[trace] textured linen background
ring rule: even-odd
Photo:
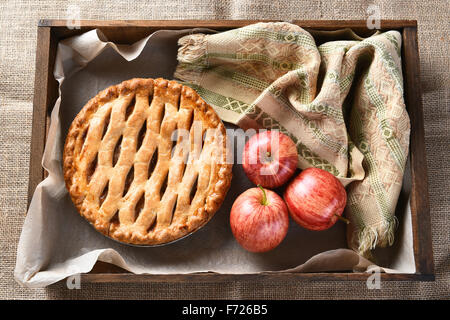
[[[274,1],[258,4],[250,0],[243,0],[235,2],[206,0],[199,3],[192,1],[136,1],[132,3],[127,1],[23,1],[1,0],[0,5],[0,168],[0,299],[63,299],[78,298],[91,299],[102,298],[155,299],[188,298],[195,299],[236,298],[285,299],[408,298],[450,298],[450,221],[447,216],[450,211],[450,167],[448,159],[450,155],[450,131],[449,74],[450,66],[448,57],[450,21],[450,5],[448,1],[349,1],[329,1],[325,3],[300,0],[289,0]],[[366,19],[369,4],[379,5],[382,19],[418,19],[418,37],[420,54],[425,124],[425,135],[429,180],[429,186],[436,278],[436,282],[382,282],[380,290],[367,290],[365,281],[267,282],[191,283],[81,284],[81,290],[68,290],[63,282],[44,289],[25,289],[13,280],[17,244],[26,211],[28,174],[37,25],[39,19],[46,18],[63,19],[68,18],[66,11],[69,4],[79,5],[82,19],[275,19],[283,20],[304,19]]]

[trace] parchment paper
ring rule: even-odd
[[[250,253],[241,248],[233,238],[229,224],[229,213],[234,199],[246,189],[254,187],[246,177],[240,165],[234,164],[232,185],[223,205],[208,224],[190,236],[169,245],[150,248],[130,246],[112,240],[99,233],[81,217],[72,203],[64,184],[61,159],[65,136],[72,120],[90,98],[106,87],[134,77],[160,77],[172,79],[176,64],[177,38],[193,32],[206,30],[160,30],[130,46],[111,44],[99,30],[93,30],[59,43],[54,74],[60,85],[60,95],[52,111],[51,122],[42,164],[49,173],[48,177],[38,185],[32,199],[24,224],[18,247],[16,266],[14,276],[19,283],[29,287],[43,287],[75,274],[89,272],[97,260],[112,263],[136,274],[176,274],[200,272],[239,273],[280,272],[369,271],[376,265],[346,248],[345,224],[338,223],[327,231],[316,232],[303,229],[291,220],[288,234],[279,247],[267,253]],[[397,232],[394,247],[375,250],[375,260],[383,272],[415,273],[412,239],[411,213],[409,206],[409,168],[407,168],[397,211],[400,226]],[[226,124],[230,129],[236,126]]]

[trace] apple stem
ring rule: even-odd
[[[337,214],[334,215],[340,220],[346,223],[346,224],[350,224],[350,221],[347,219]]]
[[[261,189],[263,193],[263,198],[261,202],[261,204],[267,206],[269,204],[267,198],[265,190],[259,183],[257,186],[257,187]]]

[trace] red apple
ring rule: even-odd
[[[345,189],[339,180],[332,174],[324,170],[317,168],[309,168],[302,171],[287,187],[284,194],[284,198],[291,216],[295,222],[307,229],[314,230],[324,230],[329,228],[335,224],[338,218],[348,223],[347,219],[341,217],[347,201],[347,197]]]
[[[244,147],[243,158],[243,168],[247,176],[254,184],[262,186],[266,188],[276,188],[286,183],[296,170],[298,162],[298,156],[295,144],[289,137],[278,131],[275,130],[271,131],[264,131],[251,137]]]
[[[272,191],[263,189],[260,185],[259,188],[252,188],[247,190],[236,199],[232,207],[230,215],[230,223],[233,235],[241,246],[247,250],[253,252],[266,252],[278,246],[286,236],[288,230],[289,220],[289,215],[285,204],[283,200],[279,195]]]

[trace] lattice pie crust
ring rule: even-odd
[[[142,245],[155,245],[174,241],[194,231],[208,222],[221,205],[229,188],[232,176],[231,164],[227,164],[227,149],[225,127],[213,109],[199,97],[195,91],[174,81],[159,79],[132,79],[105,89],[87,103],[75,118],[69,130],[64,148],[63,161],[64,178],[72,200],[80,213],[99,231],[112,238],[127,243]],[[200,128],[203,139],[195,144],[194,128]],[[173,134],[183,128],[188,135]]]

